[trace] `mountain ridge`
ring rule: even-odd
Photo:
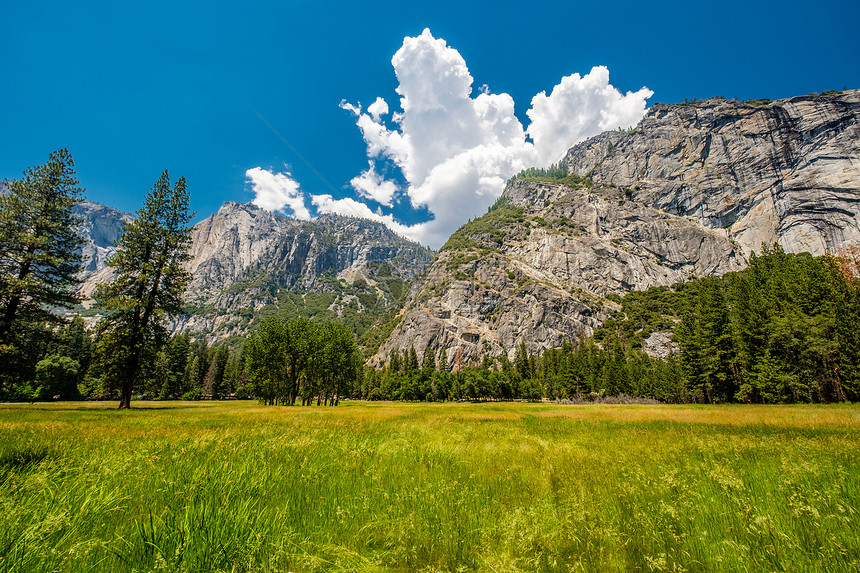
[[[605,296],[677,282],[695,276],[712,276],[743,268],[751,252],[777,242],[788,252],[823,254],[860,241],[860,90],[831,95],[798,97],[774,102],[740,102],[717,99],[685,104],[655,104],[633,131],[606,132],[570,148],[562,163],[566,177],[527,177],[511,179],[495,209],[460,228],[439,253],[421,280],[414,283],[398,324],[371,362],[380,365],[396,349],[414,347],[421,358],[428,347],[438,357],[444,347],[451,368],[479,361],[484,354],[512,356],[520,343],[533,353],[590,335],[617,305]]]
[[[192,227],[191,259],[186,266],[193,276],[185,295],[188,312],[176,318],[172,326],[174,332],[190,331],[220,338],[247,334],[253,323],[282,311],[281,303],[290,305],[293,312],[303,313],[288,294],[301,291],[304,305],[309,295],[318,295],[308,306],[308,312],[335,319],[368,311],[368,317],[354,318],[352,325],[359,335],[380,314],[396,303],[402,295],[402,284],[414,278],[432,257],[432,251],[398,236],[381,224],[367,220],[337,215],[323,215],[311,221],[301,221],[270,212],[249,203],[227,202],[216,212]],[[97,285],[112,279],[111,269],[105,266],[124,225],[133,217],[103,205],[87,202],[77,208],[84,221],[80,229],[88,240],[82,249],[84,264],[80,294],[90,298]]]

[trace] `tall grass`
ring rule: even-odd
[[[860,408],[855,406],[725,407],[607,406],[586,407],[533,404],[350,404],[337,408],[265,408],[247,403],[181,403],[119,412],[101,405],[0,406],[0,570],[5,571],[621,571],[860,571]]]

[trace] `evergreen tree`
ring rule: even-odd
[[[424,351],[422,363],[422,370],[428,374],[433,372],[436,368],[433,349],[431,347],[427,346]]]
[[[222,344],[213,352],[203,382],[204,394],[215,400],[221,398],[225,373],[229,356],[229,351],[226,345]]]
[[[438,370],[443,371],[448,371],[448,363],[447,350],[443,347],[440,352],[438,363]]]
[[[182,400],[189,399],[195,399],[191,396],[198,398],[202,392],[202,379],[199,374],[201,361],[198,355],[194,354],[188,362],[183,379],[184,380],[182,396]]]
[[[171,375],[169,358],[165,348],[156,354],[155,360],[152,370],[152,380],[150,386],[157,395],[160,400],[171,397]]]
[[[77,315],[66,325],[55,330],[49,348],[49,353],[68,357],[75,361],[79,364],[78,375],[75,382],[75,386],[83,383],[93,358],[93,344],[91,336],[86,327],[84,320]]]
[[[531,378],[529,359],[529,354],[524,342],[521,342],[516,348],[514,360],[514,364],[519,377],[524,380]]]
[[[399,372],[401,369],[401,362],[400,353],[399,349],[395,349],[390,352],[389,365],[389,370],[393,372]]]
[[[72,156],[66,148],[50,153],[47,164],[27,169],[22,179],[6,182],[9,193],[0,197],[0,355],[10,351],[16,330],[21,323],[55,321],[59,320],[48,307],[70,307],[79,301],[74,291],[78,283],[76,275],[80,267],[80,247],[83,241],[76,229],[80,221],[72,212],[73,206],[80,201],[83,190],[78,187]]]
[[[188,334],[174,335],[165,347],[164,352],[168,362],[168,370],[167,387],[162,386],[161,398],[177,398],[190,389],[190,385],[186,388],[184,388],[185,375],[189,357],[190,347],[190,339]]]
[[[414,346],[411,346],[408,352],[406,372],[413,373],[417,371],[419,367],[417,356]]]
[[[111,283],[99,286],[95,296],[96,302],[109,313],[99,326],[100,336],[99,347],[105,369],[103,375],[108,385],[120,389],[120,409],[130,407],[131,396],[134,388],[140,384],[143,364],[153,361],[155,355],[166,339],[165,319],[180,312],[183,306],[183,292],[191,276],[182,265],[190,257],[189,198],[184,177],[179,179],[171,190],[168,172],[166,170],[145,197],[144,204],[133,221],[126,226],[118,242],[118,252],[107,262],[117,275]]]

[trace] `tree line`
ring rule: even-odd
[[[586,399],[619,396],[645,397],[672,403],[774,403],[856,401],[860,399],[860,249],[849,247],[836,256],[814,257],[807,253],[789,254],[776,245],[762,248],[762,255],[751,255],[748,268],[716,278],[695,279],[668,287],[658,287],[609,298],[622,307],[590,338],[530,356],[523,343],[517,348],[513,362],[506,357],[484,357],[480,365],[464,368],[455,373],[435,369],[433,353],[425,353],[420,367],[415,349],[393,350],[384,369],[366,374],[362,394],[371,399],[443,400],[452,399]],[[648,355],[643,348],[651,333],[661,331],[671,333],[677,350],[662,358]],[[439,362],[448,363],[444,349]]]
[[[143,206],[125,228],[108,263],[115,278],[98,288],[93,299],[103,316],[91,331],[81,318],[64,319],[57,310],[72,308],[81,301],[76,293],[82,242],[72,208],[82,197],[71,155],[65,149],[52,153],[47,164],[28,169],[21,180],[6,182],[6,192],[0,195],[0,361],[0,399],[30,400],[119,398],[121,408],[129,408],[133,392],[163,399],[256,398],[267,404],[338,404],[342,398],[417,400],[597,399],[608,396],[648,397],[666,402],[824,402],[860,400],[860,251],[852,246],[836,256],[814,257],[808,254],[786,254],[777,244],[751,256],[748,267],[742,271],[607,298],[620,308],[592,337],[533,355],[520,343],[512,358],[484,356],[480,363],[451,372],[446,350],[417,354],[414,348],[394,350],[381,370],[363,366],[353,331],[341,324],[272,318],[238,345],[210,345],[205,338],[168,334],[167,320],[181,311],[189,274],[184,268],[190,243],[189,197],[184,177],[172,185],[166,170],[145,197]],[[651,357],[642,349],[646,339],[655,331],[670,332],[677,350],[664,358]]]
[[[426,351],[419,367],[415,349],[393,351],[386,365],[380,369],[367,369],[358,395],[368,400],[411,400],[434,401],[463,400],[477,401],[494,400],[594,400],[611,397],[649,398],[666,402],[692,401],[690,396],[682,392],[680,361],[676,355],[663,360],[650,357],[639,349],[625,349],[615,343],[604,349],[590,338],[577,345],[566,343],[559,348],[548,349],[539,354],[530,354],[522,342],[516,350],[512,361],[506,355],[484,356],[480,364],[467,366],[453,372],[446,368],[447,351],[440,350],[438,364],[432,353]]]

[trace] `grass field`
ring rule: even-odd
[[[0,571],[482,571],[860,571],[860,406],[563,406],[519,403],[449,404],[346,403],[336,408],[261,407],[253,403],[167,403],[136,403],[132,411],[116,411],[113,404],[0,405]]]

